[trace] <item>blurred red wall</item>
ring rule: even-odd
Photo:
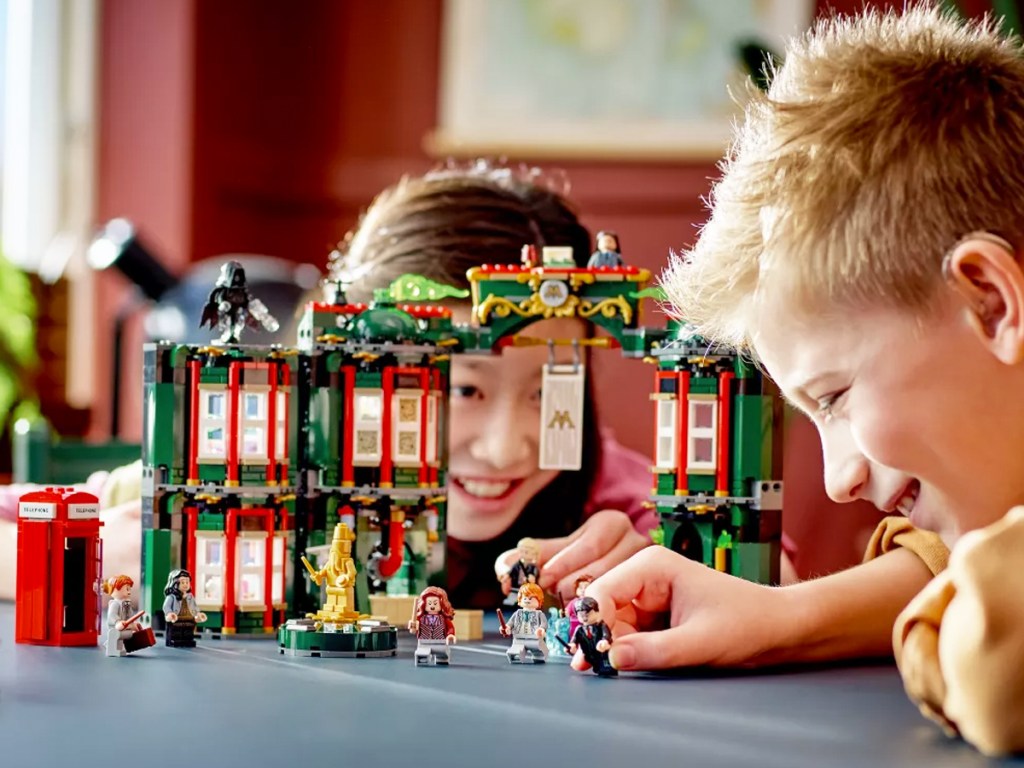
[[[423,171],[435,163],[423,151],[423,139],[436,123],[442,0],[303,0],[301,14],[274,0],[175,0],[105,0],[102,7],[99,221],[122,215],[131,219],[168,266],[179,272],[190,262],[227,252],[265,253],[320,265],[375,193],[405,173]],[[701,201],[717,171],[712,163],[545,162],[567,170],[590,228],[619,231],[627,260],[658,271],[670,250],[689,246],[704,215]],[[822,490],[820,449],[811,427],[798,418],[787,448],[787,528],[800,544],[798,566],[803,574],[823,572],[856,559],[877,512],[861,504],[840,508],[827,501]],[[648,397],[652,371],[646,366],[603,353],[594,364],[601,418],[627,444],[647,453],[651,442]],[[109,342],[112,319],[127,291],[120,276],[105,273],[100,280],[98,395],[93,418],[93,435],[102,435],[109,425]],[[121,411],[125,437],[139,438],[141,330],[137,317],[128,330]],[[830,0],[819,5],[846,13],[862,6],[853,0]]]

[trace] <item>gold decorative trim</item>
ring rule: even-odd
[[[621,315],[624,324],[628,325],[632,318],[632,309],[627,301],[621,296],[607,297],[596,303],[585,300],[579,310],[579,316],[586,318],[591,317],[599,312],[606,318],[614,318],[617,314]]]

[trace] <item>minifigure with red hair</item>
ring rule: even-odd
[[[135,582],[128,576],[123,574],[106,579],[102,585],[103,592],[111,597],[107,612],[106,655],[110,657],[118,657],[155,645],[155,638],[151,628],[144,628],[137,620],[142,617],[143,612],[134,613],[130,595]]]
[[[418,644],[414,656],[415,666],[426,666],[430,664],[447,666],[449,662],[449,646],[456,643],[455,629],[453,624],[454,612],[445,590],[439,587],[431,586],[423,590],[417,599],[413,619],[408,622],[408,630],[417,636]]]

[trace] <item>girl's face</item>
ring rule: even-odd
[[[557,470],[539,470],[539,450],[542,368],[548,361],[548,347],[507,348],[499,355],[459,355],[453,360],[451,374],[448,532],[456,538],[467,541],[480,541],[495,538],[510,527],[532,498],[557,476]],[[538,322],[525,329],[520,335],[541,338],[581,338],[584,333],[584,324],[576,319],[556,318]],[[572,362],[571,347],[555,347],[556,362]],[[455,311],[455,322],[469,322],[469,307],[458,307]]]

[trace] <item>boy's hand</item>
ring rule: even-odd
[[[753,662],[765,649],[779,646],[792,618],[786,611],[785,596],[781,590],[752,583],[714,570],[662,547],[649,547],[610,571],[587,588],[586,595],[596,599],[615,639],[609,657],[614,668],[622,670],[660,669],[699,665],[732,666]],[[578,653],[572,662],[575,669],[585,669],[582,654]],[[664,630],[666,613],[671,627]]]
[[[574,596],[574,580],[585,573],[595,578],[651,544],[650,539],[635,530],[627,513],[615,510],[602,510],[589,517],[576,531],[566,537],[538,540],[541,550],[541,565],[540,584],[545,590],[570,598]]]

